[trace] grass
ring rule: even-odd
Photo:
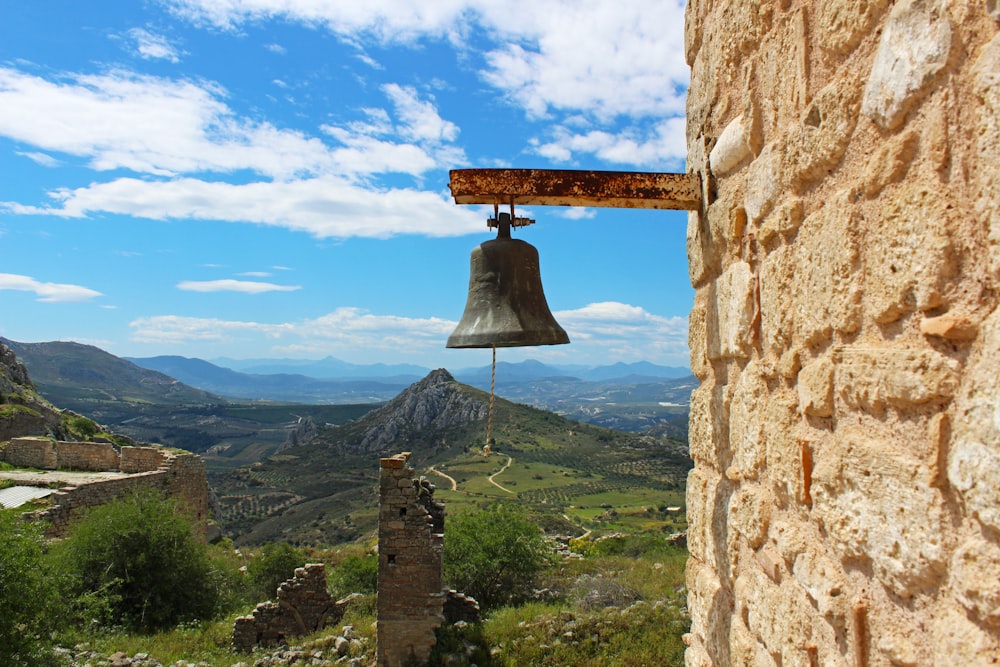
[[[637,667],[651,665],[670,667],[683,665],[684,644],[681,637],[691,628],[685,602],[684,573],[687,551],[668,544],[658,532],[574,540],[570,547],[583,558],[558,560],[545,573],[539,585],[559,593],[553,600],[499,609],[479,623],[466,627],[450,626],[439,632],[439,643],[430,665],[497,667],[563,667]],[[164,665],[183,660],[220,667],[261,662],[276,649],[260,649],[249,655],[233,653],[230,644],[234,618],[250,610],[246,609],[218,620],[185,625],[169,631],[148,635],[135,635],[113,631],[80,632],[62,638],[62,645],[83,644],[103,657],[121,651],[129,655],[146,653]],[[303,637],[290,639],[290,644],[332,661],[338,660],[331,641],[345,625],[352,625],[361,643],[353,647],[350,655],[372,663],[375,647],[375,595],[369,593],[349,606],[344,618],[334,626]],[[347,557],[369,554],[372,544],[357,544],[310,552],[311,559],[326,563],[329,572]]]

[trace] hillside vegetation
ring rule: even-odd
[[[212,478],[227,529],[238,543],[257,544],[283,539],[297,544],[317,544],[358,539],[376,528],[378,458],[404,451],[412,451],[411,464],[438,486],[438,497],[447,503],[450,512],[500,499],[522,504],[553,532],[575,533],[594,527],[636,530],[672,530],[681,525],[682,507],[684,482],[690,462],[684,446],[674,441],[623,433],[568,420],[555,414],[499,399],[495,402],[492,454],[483,456],[487,425],[488,395],[458,382],[445,370],[437,370],[409,388],[390,403],[345,426],[321,427],[309,444],[292,447],[262,461]]]

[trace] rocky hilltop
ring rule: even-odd
[[[12,349],[0,339],[0,443],[17,437],[32,436],[46,436],[58,440],[83,441],[90,440],[112,442],[119,444],[135,444],[132,439],[122,435],[113,433],[108,429],[70,410],[57,408],[39,394],[30,378],[25,365],[21,363]]]
[[[65,437],[62,413],[38,395],[29,377],[27,370],[9,347],[0,342],[0,442],[16,437],[36,435],[48,435],[61,439]]]
[[[488,414],[488,404],[463,388],[446,369],[438,369],[429,373],[425,378],[409,387],[386,405],[366,415],[360,423],[366,426],[370,424],[357,446],[356,453],[388,452],[409,434],[428,430],[439,431],[485,419]]]

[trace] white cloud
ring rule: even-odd
[[[251,277],[262,278],[269,277],[273,275],[271,272],[263,271],[248,271],[237,274],[244,277]]]
[[[215,318],[198,318],[175,316],[156,316],[134,320],[128,325],[133,329],[132,340],[138,342],[164,344],[182,344],[194,342],[233,340],[242,334],[262,335],[268,338],[276,338],[291,330],[293,326],[280,324],[275,325],[251,322],[228,321]]]
[[[687,351],[687,319],[683,317],[664,317],[650,313],[641,307],[617,302],[601,302],[589,304],[579,309],[558,311],[552,314],[569,335],[572,342],[597,345],[608,351],[629,349],[634,351],[636,359],[660,357],[667,350],[675,354],[679,350]],[[595,350],[599,357],[601,352]]]
[[[5,273],[0,273],[0,290],[26,291],[35,293],[39,297],[37,301],[51,303],[71,303],[84,302],[103,295],[98,291],[77,285],[42,282],[28,276]]]
[[[41,166],[48,167],[54,167],[60,164],[58,160],[48,154],[37,152],[16,152],[16,154],[26,157]]]
[[[335,164],[328,148],[319,140],[294,131],[281,130],[267,123],[254,123],[238,118],[222,101],[222,91],[216,87],[118,72],[102,75],[79,75],[64,81],[51,81],[7,68],[0,68],[0,134],[45,149],[89,158],[91,167],[98,170],[124,168],[143,173],[166,175],[204,171],[227,172],[246,168],[277,179],[330,170]]]
[[[173,63],[179,62],[180,53],[164,36],[154,34],[142,28],[132,28],[128,34],[136,42],[136,50],[143,59],[158,59],[167,60]]]
[[[685,118],[670,118],[651,126],[641,128],[631,127],[615,132],[594,130],[584,133],[576,133],[563,126],[557,126],[551,130],[553,138],[544,144],[539,140],[532,141],[536,153],[557,162],[567,162],[582,154],[593,155],[607,162],[637,167],[660,167],[682,162],[686,155]]]
[[[286,292],[299,290],[302,286],[286,286],[263,282],[253,281],[243,281],[231,279],[222,279],[207,281],[182,281],[177,284],[177,288],[184,291],[205,292],[212,292],[227,291],[254,294],[276,291]]]
[[[427,141],[433,144],[455,140],[459,133],[458,126],[441,118],[432,102],[420,99],[416,90],[412,87],[395,84],[387,84],[381,88],[395,105],[397,114],[402,124],[402,137],[421,142]]]
[[[496,27],[509,41],[489,53],[486,80],[508,93],[504,97],[522,105],[530,115],[544,116],[554,110],[585,112],[588,116],[606,119],[621,115],[635,117],[673,115],[683,115],[688,69],[683,57],[684,2],[674,0],[651,2],[644,0],[569,0],[538,2],[531,0],[511,0],[501,3],[483,1],[482,8],[485,22]]]
[[[133,342],[182,345],[201,342],[219,342],[235,348],[248,344],[258,349],[261,342],[266,343],[272,353],[299,356],[348,356],[352,358],[399,359],[401,351],[419,363],[427,363],[428,356],[444,354],[444,343],[458,322],[435,317],[417,318],[378,314],[357,307],[341,307],[320,317],[292,322],[271,323],[174,316],[158,316],[137,319],[131,323]],[[605,363],[645,360],[674,365],[688,365],[687,320],[679,317],[668,318],[652,314],[640,307],[614,302],[604,302],[554,314],[570,335],[571,345],[503,349],[503,360],[534,358],[563,363]],[[455,363],[475,364],[475,360]],[[460,357],[451,355],[452,363]]]
[[[440,118],[432,103],[419,99],[412,89],[387,87],[401,114],[401,133],[430,147],[398,141],[397,136],[379,140],[369,135],[393,129],[380,113],[368,110],[371,123],[321,128],[343,146],[332,148],[316,137],[239,117],[223,102],[225,92],[213,84],[171,80],[118,71],[109,74],[70,76],[62,81],[51,81],[7,68],[0,68],[0,134],[48,151],[56,151],[88,158],[93,169],[104,170],[123,168],[142,173],[164,176],[202,172],[231,172],[245,169],[280,180],[323,174],[352,175],[399,173],[417,175],[464,157],[458,148],[438,145],[457,136],[457,126]]]
[[[323,177],[301,181],[236,184],[188,179],[153,181],[125,178],[71,190],[65,189],[52,194],[57,203],[50,207],[27,206],[10,202],[0,204],[0,208],[21,215],[40,214],[80,218],[96,213],[118,214],[155,220],[188,219],[259,223],[307,233],[319,238],[345,238],[354,236],[380,238],[404,234],[420,234],[434,237],[457,236],[482,231],[481,213],[468,207],[456,207],[448,198],[435,193],[410,189],[370,190],[343,179]]]
[[[133,331],[132,338],[135,342],[181,344],[202,341],[244,342],[249,339],[262,337],[285,349],[324,351],[354,349],[380,349],[396,351],[401,347],[416,349],[443,346],[445,339],[457,323],[437,318],[412,318],[373,314],[361,308],[343,307],[321,317],[297,322],[276,324],[174,316],[159,316],[137,319],[129,324]]]
[[[269,43],[264,46],[269,51],[280,55],[284,55],[287,53],[287,49],[283,46],[279,44],[275,43]]]
[[[544,116],[554,111],[581,111],[591,117],[606,119],[621,115],[635,117],[681,116],[684,112],[684,92],[690,75],[683,56],[684,0],[545,0],[368,0],[364,2],[333,2],[329,0],[225,0],[165,0],[178,14],[196,22],[232,29],[243,23],[278,18],[325,27],[346,42],[358,44],[367,37],[390,43],[407,43],[422,37],[445,38],[461,46],[476,25],[499,45],[487,53],[484,79],[504,92],[503,99],[524,108],[532,116]]]

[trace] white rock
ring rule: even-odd
[[[951,45],[951,26],[943,3],[936,0],[904,0],[893,7],[881,38],[862,103],[862,112],[884,128],[893,129],[900,125],[905,115],[916,100],[915,96],[932,81],[946,63]]]

